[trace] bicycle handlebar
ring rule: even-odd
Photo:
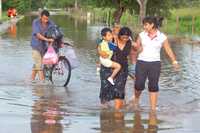
[[[73,48],[73,45],[67,42],[64,42],[63,44],[68,46],[72,46]]]

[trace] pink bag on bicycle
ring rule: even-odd
[[[47,50],[47,51],[43,57],[43,61],[42,59],[43,64],[56,64],[58,61],[58,56],[55,51],[53,47],[51,46],[49,46]]]

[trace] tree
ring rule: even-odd
[[[146,10],[147,14],[145,15],[154,16],[161,16],[165,17],[164,16],[166,17],[170,15],[170,9],[172,9],[174,7],[173,4],[175,1],[173,0],[167,0],[164,2],[160,2],[160,0],[149,0],[147,4],[147,12]],[[158,8],[155,8],[156,7]]]
[[[174,1],[170,3],[172,3],[172,7],[176,8],[185,7],[199,7],[200,5],[200,0],[168,0],[170,1]]]
[[[123,14],[126,10],[125,4],[120,0],[116,0],[114,1],[117,8],[116,9],[116,10],[113,15],[114,17],[115,24],[116,23],[120,23],[120,19]]]
[[[85,0],[58,0],[60,1],[52,0],[47,0],[46,5],[47,7],[52,8],[62,8],[69,7],[73,7],[77,9],[79,7],[79,3],[80,4]]]
[[[143,19],[146,15],[146,8],[148,0],[137,0],[138,3],[140,7],[139,15],[140,21],[141,24]]]
[[[3,10],[7,10],[8,8],[13,7],[17,9],[18,13],[22,13],[22,14],[28,11],[31,11],[33,9],[38,9],[39,7],[43,7],[44,4],[43,4],[45,0],[37,0],[37,2],[34,1],[36,0],[3,0],[2,3],[3,1],[2,5],[3,3]]]
[[[42,8],[46,5],[47,1],[48,0],[37,0],[37,3],[36,0],[31,0],[31,10],[38,10],[38,8]]]
[[[113,14],[114,21],[115,23],[119,23],[120,21],[120,19],[124,12],[128,10],[131,12],[136,8],[137,4],[135,0],[96,0],[96,3],[95,3],[97,7],[103,7],[114,8],[115,10]],[[93,3],[94,5],[94,2]]]
[[[143,18],[147,15],[151,15],[162,16],[164,17],[170,15],[170,9],[171,9],[178,5],[185,5],[181,2],[184,1],[188,1],[185,3],[191,3],[191,1],[194,3],[194,1],[196,2],[200,0],[94,0],[93,1],[92,3],[91,0],[86,0],[84,1],[88,1],[98,7],[107,7],[116,9],[113,15],[114,21],[117,23],[121,22],[120,21],[120,19],[124,12],[128,10],[131,13],[135,12],[134,13],[138,14],[140,19],[139,19],[141,24]]]
[[[110,8],[115,9],[115,10],[113,14],[114,22],[119,23],[121,17],[125,11],[129,11],[131,13],[135,13],[139,15],[140,21],[141,22],[145,15],[149,15],[166,16],[170,15],[170,9],[177,8],[181,7],[196,6],[200,5],[200,0],[2,0],[2,6],[3,10],[7,10],[9,7],[13,7],[17,8],[18,12],[23,13],[28,12],[26,11],[37,10],[38,8],[42,8],[45,6],[51,8],[56,8],[75,7],[77,8],[83,6],[88,6],[104,8]]]
[[[27,11],[31,11],[31,0],[15,0],[16,3],[15,3],[17,11],[21,13],[26,13]]]

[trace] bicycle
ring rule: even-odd
[[[48,31],[47,32],[46,37],[55,39],[52,45],[53,46],[55,51],[58,55],[58,62],[56,64],[48,65],[45,64],[43,68],[43,72],[44,72],[45,79],[49,80],[54,84],[57,86],[62,86],[66,87],[68,84],[70,80],[71,76],[71,65],[69,61],[62,50],[67,46],[72,46],[71,44],[64,42],[66,43],[62,43],[63,34],[60,30],[58,26],[55,25],[55,26],[50,27]],[[61,44],[64,44],[63,47],[61,47]]]
[[[66,87],[68,84],[70,80],[71,76],[71,66],[69,61],[65,55],[59,53],[59,50],[62,48],[59,48],[57,53],[58,55],[58,62],[55,64],[51,65],[47,65],[45,64],[43,68],[43,72],[44,72],[45,79],[49,80],[54,84],[57,86],[62,86]],[[63,43],[66,45],[71,46],[71,45],[67,43]]]

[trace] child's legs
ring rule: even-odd
[[[112,61],[112,65],[111,68],[113,68],[113,71],[110,77],[113,79],[114,77],[115,79],[115,77],[120,70],[121,69],[121,65],[119,63]]]
[[[113,71],[110,77],[113,79],[117,74],[120,70],[121,69],[121,65],[118,63],[111,60],[112,59],[104,58],[100,57],[100,61],[102,65],[109,68],[113,68]]]
[[[110,59],[106,58],[104,58],[100,57],[100,63],[104,66],[110,68],[112,65],[112,61]]]
[[[113,71],[110,77],[111,78],[113,79],[117,74],[120,70],[121,69],[121,65],[120,64],[116,62],[111,60],[112,59],[104,58],[100,57],[100,61],[103,66],[110,68],[110,67],[113,68]]]

